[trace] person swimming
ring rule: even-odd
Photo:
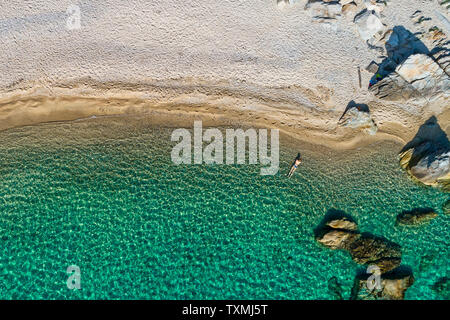
[[[287,176],[289,177],[287,178],[290,178],[298,167],[302,161],[300,153],[298,153],[297,157],[295,159]]]

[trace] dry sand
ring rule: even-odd
[[[242,123],[279,129],[294,138],[337,148],[350,148],[381,140],[393,140],[404,143],[411,139],[421,124],[432,115],[437,116],[440,125],[448,134],[450,129],[450,112],[447,101],[437,101],[432,104],[390,103],[378,100],[366,90],[371,74],[363,69],[379,55],[369,48],[357,34],[354,25],[344,19],[332,25],[311,22],[311,17],[303,8],[304,1],[279,9],[275,0],[221,1],[174,0],[170,1],[79,1],[82,28],[74,30],[66,29],[67,9],[73,1],[41,1],[38,6],[33,1],[15,0],[0,5],[0,129],[51,121],[70,120],[98,115],[152,113],[154,121],[169,126],[192,126],[192,119],[203,119],[207,125]],[[443,10],[436,1],[391,0],[384,12],[383,22],[391,27],[401,25],[415,33],[417,28],[409,17],[418,9],[433,19],[433,23],[444,28],[434,14],[434,10]],[[338,127],[337,122],[350,100],[367,104],[379,129],[374,137],[357,130]],[[362,71],[362,89],[358,83],[358,66]]]

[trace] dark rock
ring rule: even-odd
[[[331,249],[343,249],[348,251],[355,262],[361,264],[372,264],[376,265],[380,268],[381,273],[385,273],[398,267],[401,263],[401,248],[400,246],[385,239],[368,234],[362,234],[357,231],[357,225],[355,221],[342,212],[335,210],[330,210],[322,223],[315,231],[315,237],[318,242]]]
[[[429,208],[418,208],[410,211],[404,211],[400,214],[397,216],[396,220],[397,224],[406,225],[416,225],[425,222],[427,222],[436,217],[437,217],[437,214],[433,209]]]
[[[442,207],[444,214],[448,214],[446,215],[450,214],[450,199],[448,199],[443,205],[443,209]]]
[[[445,299],[448,300],[450,300],[450,278],[448,277],[441,277],[432,287],[432,288],[434,291]]]
[[[333,277],[328,280],[328,288],[330,292],[330,293],[335,299],[336,300],[343,300],[343,291],[341,286],[337,278],[335,277]]]
[[[378,266],[383,274],[397,267],[401,264],[401,248],[400,246],[385,239],[376,237],[371,235],[365,235],[350,243],[347,247],[347,249],[350,253],[354,261],[360,264],[374,264]]]

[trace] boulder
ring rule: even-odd
[[[316,240],[323,245],[333,250],[338,249],[346,249],[350,243],[351,243],[361,235],[352,231],[342,230],[338,230],[330,228],[329,230],[324,230],[320,235],[316,237]]]
[[[385,28],[379,17],[372,11],[366,10],[358,14],[354,19],[354,23],[355,23],[360,36],[364,41],[371,39],[374,35],[378,33],[382,34]]]
[[[342,215],[341,217],[331,218],[320,226],[316,232],[316,240],[323,245],[331,249],[343,249],[348,251],[355,262],[361,264],[369,264],[376,265],[383,274],[398,267],[401,263],[401,250],[400,246],[385,239],[366,234],[362,234],[357,231],[357,224],[351,219]]]
[[[334,229],[340,229],[350,231],[356,231],[357,229],[358,228],[356,223],[348,218],[344,217],[339,218],[333,219],[327,222],[326,225]]]
[[[357,300],[403,300],[407,289],[413,285],[414,279],[412,273],[408,272],[393,272],[380,276],[380,289],[367,284],[372,280],[368,278],[373,275],[369,274],[360,275],[355,278],[354,285],[352,291],[352,299]]]
[[[343,115],[338,122],[338,125],[355,129],[362,129],[370,135],[374,135],[377,131],[377,126],[369,113],[368,109],[362,109],[359,105],[354,105],[349,107]]]
[[[396,73],[400,75],[404,79],[413,86],[413,89],[424,92],[433,89],[442,91],[450,88],[450,78],[445,74],[444,70],[427,55],[425,54],[414,54],[407,59],[396,68]]]
[[[425,184],[434,186],[447,183],[450,181],[450,152],[447,148],[434,145],[432,141],[424,141],[418,145],[410,148],[399,154],[400,160],[400,165],[414,178]]]
[[[398,267],[401,263],[401,247],[398,245],[387,240],[369,235],[364,235],[348,244],[346,247],[354,261],[359,264],[373,264],[378,266],[383,274]]]
[[[397,216],[396,220],[397,224],[404,225],[416,225],[420,224],[424,222],[427,222],[436,217],[437,217],[437,213],[432,209],[428,208],[417,208],[419,209],[414,209],[410,211],[404,211],[400,214]]]
[[[356,4],[354,2],[350,2],[348,3],[343,5],[342,8],[342,13],[348,20],[352,20],[352,22],[354,18],[358,12],[358,8]]]
[[[366,6],[367,10],[377,12],[375,13],[379,14],[384,10],[385,4],[382,2],[381,2],[374,0],[364,0],[364,5]]]
[[[379,98],[394,101],[406,101],[411,99],[424,98],[431,100],[448,97],[450,92],[450,78],[445,72],[438,63],[425,54],[413,54],[396,67],[395,71],[384,78],[374,85],[369,89]]]

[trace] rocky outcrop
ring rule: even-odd
[[[348,245],[357,239],[361,235],[356,231],[357,227],[356,223],[345,217],[340,218],[332,219],[326,222],[316,235],[316,240],[323,245],[331,249],[346,249]]]
[[[401,167],[405,169],[410,175],[419,181],[427,185],[444,187],[450,184],[450,144],[445,133],[439,126],[435,117],[432,117],[423,125],[420,128],[414,139],[405,146],[399,155]]]
[[[418,208],[410,211],[404,211],[400,214],[397,216],[396,220],[397,224],[404,225],[417,225],[426,222],[428,222],[434,218],[437,217],[437,214],[433,209],[429,208]]]
[[[432,100],[449,96],[450,88],[450,78],[437,62],[435,62],[432,58],[425,54],[413,54],[396,67],[395,71],[388,75],[370,88],[369,90],[373,92],[378,98],[394,101],[406,101],[413,98],[425,98],[428,100]]]
[[[354,261],[360,264],[377,264],[377,262],[382,262],[383,268],[379,266],[383,273],[391,270],[400,265],[401,255],[401,247],[384,239],[371,236],[365,236],[357,239],[350,244],[347,247]],[[387,265],[387,268],[383,267]],[[392,265],[396,265],[393,268]]]
[[[405,169],[414,177],[425,184],[430,185],[436,185],[450,179],[450,151],[442,148],[438,148],[428,141],[427,141],[415,147],[411,148],[400,154],[400,164]]]
[[[339,126],[352,128],[354,129],[358,128],[363,130],[369,134],[374,135],[377,131],[377,126],[371,116],[367,106],[363,108],[361,105],[353,104],[354,105],[349,104],[346,111],[339,120],[338,123]]]
[[[357,300],[403,300],[407,289],[412,286],[414,282],[414,278],[411,272],[405,272],[395,271],[391,273],[383,275],[380,279],[380,288],[375,288],[369,285],[371,279],[368,278],[373,275],[369,274],[360,275],[355,278],[354,285],[352,291],[352,299]]]
[[[340,229],[350,231],[355,231],[358,229],[357,224],[353,221],[346,217],[344,217],[337,219],[333,219],[327,222],[326,221],[326,226],[328,226],[331,228],[336,229]]]
[[[376,265],[380,269],[381,273],[385,273],[398,267],[401,263],[401,248],[400,246],[385,239],[366,234],[362,234],[358,232],[356,223],[352,220],[345,217],[332,219],[327,221],[320,227],[316,233],[316,240],[323,245],[331,249],[342,249],[348,251],[355,262],[359,264]]]
[[[364,235],[354,241],[347,246],[347,249],[351,255],[352,259],[359,264],[376,265],[380,268],[381,273],[385,273],[398,267],[401,263],[401,248],[400,246],[385,239],[376,237],[371,235]]]
[[[320,236],[315,239],[323,245],[331,249],[347,249],[348,245],[357,239],[361,234],[350,231],[344,230],[335,230],[331,229],[325,232]]]

